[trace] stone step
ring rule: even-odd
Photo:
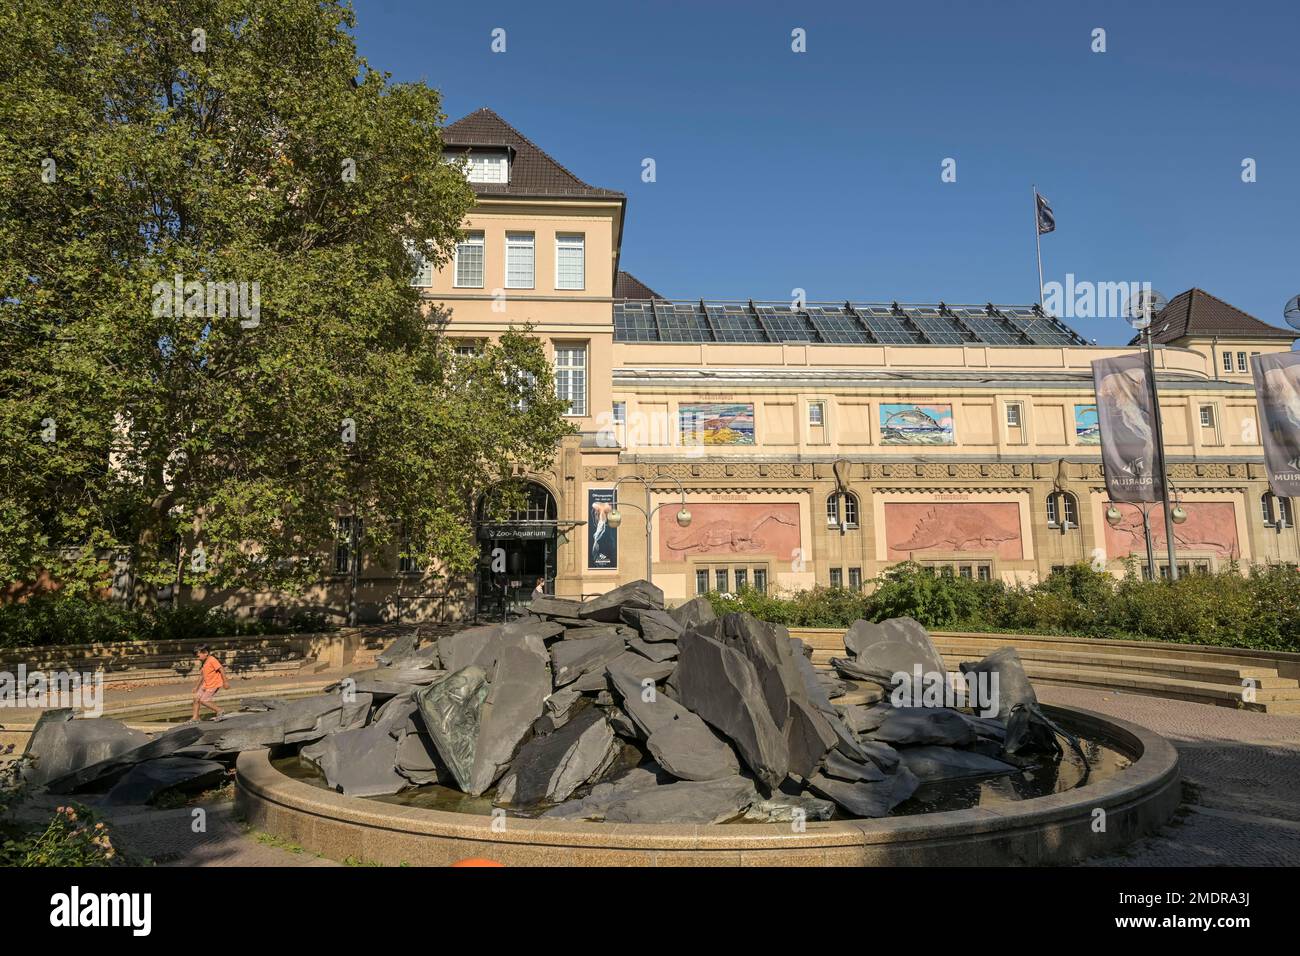
[[[1245,679],[1253,680],[1257,688],[1282,689],[1300,689],[1300,680],[1278,677],[1276,669],[1164,658],[1113,655],[1049,649],[1025,648],[1016,646],[1021,660],[1027,664],[1032,661],[1048,664],[1073,665],[1098,669],[1121,669],[1125,672],[1142,673],[1197,680],[1240,687]],[[938,649],[953,670],[960,662],[978,659],[984,654],[970,654],[968,649],[955,653],[940,644]],[[990,652],[996,648],[991,646],[984,652]]]
[[[1090,669],[1064,665],[1050,665],[1033,662],[1025,665],[1026,673],[1034,683],[1099,687],[1149,694],[1155,696],[1175,698],[1260,711],[1279,712],[1274,705],[1288,703],[1300,703],[1300,690],[1290,689],[1271,690],[1259,689],[1255,691],[1255,701],[1246,704],[1242,701],[1241,688],[1217,683],[1147,674],[1125,672],[1112,669]]]

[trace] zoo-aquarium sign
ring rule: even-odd
[[[880,404],[879,415],[882,445],[949,445],[954,443],[953,413],[952,404]]]
[[[719,446],[728,445],[755,445],[755,424],[754,403],[690,403],[679,405],[679,424],[681,443],[686,446],[697,445]]]

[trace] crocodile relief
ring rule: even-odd
[[[674,508],[660,510],[660,561],[679,560],[690,554],[766,553],[786,559],[800,546],[799,510],[797,504],[728,503],[690,503],[693,517],[691,525],[684,530],[676,525]]]
[[[1232,502],[1196,502],[1186,504],[1187,519],[1182,525],[1174,524],[1175,547],[1191,552],[1212,553],[1221,557],[1239,557],[1235,507]],[[1116,527],[1106,529],[1107,553],[1110,558],[1118,558],[1133,554],[1145,555],[1145,540],[1140,509],[1135,505],[1119,504],[1123,517]],[[1163,508],[1157,503],[1150,508],[1150,524],[1154,543],[1159,554],[1165,551]]]
[[[1022,558],[1019,506],[1014,503],[973,503],[886,503],[884,507],[887,542],[891,558],[905,557],[908,553],[921,551],[994,553],[1001,558]]]

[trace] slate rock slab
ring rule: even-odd
[[[705,596],[698,596],[668,611],[669,615],[680,625],[683,630],[714,620],[717,616],[710,601]]]
[[[624,640],[619,634],[610,634],[605,636],[579,640],[560,640],[550,645],[549,652],[556,687],[560,688],[575,681],[583,675],[594,671],[603,674],[606,664],[626,651]]]
[[[734,744],[744,762],[767,787],[775,789],[787,775],[789,768],[789,750],[784,733],[774,721],[759,676],[750,660],[739,651],[692,629],[685,631],[679,641],[679,661],[674,676],[681,704],[701,717]]]
[[[136,747],[119,753],[115,756],[79,769],[72,773],[48,781],[46,785],[48,792],[56,794],[70,794],[94,783],[120,774],[136,763],[170,755],[180,750],[191,747],[203,737],[203,729],[198,723],[188,723],[162,733]]]
[[[793,655],[794,664],[802,678],[806,696],[809,702],[825,719],[837,738],[835,748],[846,755],[861,760],[867,759],[858,739],[842,719],[836,707],[831,704],[817,677],[817,673],[809,658],[803,654],[796,652],[802,643],[797,644],[792,640],[792,646],[796,651]]]
[[[1025,672],[1017,650],[1013,647],[1004,647],[996,650],[978,662],[964,662],[959,665],[962,673],[979,680],[982,675],[987,687],[992,688],[991,675],[997,674],[997,713],[982,716],[997,717],[1005,722],[1013,709],[1018,705],[1038,705],[1036,694]]]
[[[875,730],[894,709],[890,703],[884,702],[870,706],[857,704],[844,706],[839,711],[846,725],[856,734],[863,734]]]
[[[612,765],[621,748],[603,712],[590,707],[554,733],[531,740],[522,747],[497,789],[496,802],[507,805],[525,807],[565,801],[578,787],[598,779]]]
[[[664,595],[661,589],[646,580],[638,580],[615,588],[610,591],[584,602],[579,609],[577,617],[604,621],[615,622],[620,621],[622,608],[626,607],[644,609],[664,609]]]
[[[577,618],[582,602],[546,595],[540,595],[532,598],[527,607],[530,612],[540,616],[556,618],[556,617]]]
[[[768,823],[791,822],[797,818],[806,821],[826,821],[832,819],[836,806],[833,801],[822,799],[806,793],[794,795],[779,792],[767,799],[756,799],[746,811],[742,819],[752,822],[764,822]]]
[[[899,752],[902,763],[924,783],[946,781],[1014,772],[1017,768],[1001,760],[972,751],[940,746],[920,746],[905,748]]]
[[[149,742],[148,735],[129,728],[119,721],[108,718],[68,719],[70,715],[57,714],[53,718],[37,722],[24,753],[35,761],[24,770],[24,779],[29,785],[38,787],[67,775],[126,753]]]
[[[535,721],[543,714],[545,701],[552,691],[550,660],[545,645],[534,634],[520,641],[511,635],[503,635],[499,640],[502,647],[496,652],[494,668],[489,676],[488,693],[483,703],[467,793],[477,796],[487,791],[502,775]]]
[[[604,820],[607,807],[631,795],[672,783],[673,778],[652,762],[646,762],[609,781],[596,784],[587,796],[580,799],[567,801],[543,812],[542,816],[554,818]]]
[[[634,638],[628,641],[629,649],[634,650],[651,661],[658,662],[669,660],[678,656],[678,649],[675,643],[666,641],[656,643],[647,641],[640,638]]]
[[[947,670],[926,629],[917,621],[909,617],[900,617],[877,623],[861,620],[854,623],[845,635],[845,645],[853,659],[854,676],[862,676],[886,687],[892,687],[894,674],[900,672],[911,674],[918,665],[925,674],[935,673],[946,674]]]
[[[753,782],[743,777],[735,776],[707,781],[684,781],[641,790],[613,800],[604,810],[604,820],[611,822],[636,823],[680,823],[711,824],[722,823],[742,815],[757,797]]]
[[[468,791],[483,706],[489,691],[486,672],[481,667],[471,666],[437,680],[416,694],[416,701],[426,729],[441,759],[461,790]]]
[[[876,782],[847,782],[816,773],[808,781],[808,786],[816,793],[833,801],[853,816],[863,818],[875,818],[887,816],[892,809],[910,797],[920,785],[919,780],[906,767],[900,766],[897,771]]]
[[[677,667],[677,659],[671,659],[655,662],[636,652],[628,650],[613,659],[606,665],[606,669],[615,668],[635,678],[639,683],[649,680],[655,683],[671,678]]]
[[[685,628],[667,611],[656,609],[648,609],[625,607],[620,610],[621,619],[637,631],[643,640],[654,643],[676,641]]]
[[[789,716],[784,730],[789,754],[789,772],[804,778],[815,769],[824,757],[839,741],[839,736],[828,718],[805,699],[791,699],[789,706]]]
[[[217,761],[180,756],[167,756],[141,762],[134,765],[118,780],[101,801],[102,806],[146,805],[163,792],[178,787],[201,789],[219,782],[226,774],[226,765]]]
[[[879,726],[864,736],[896,746],[937,745],[963,747],[975,743],[977,735],[962,713],[946,708],[905,707],[891,709]]]
[[[868,762],[864,763],[855,761],[832,750],[826,757],[821,772],[826,776],[851,782],[878,782],[884,779],[886,775],[874,762]]]
[[[395,794],[409,787],[411,782],[396,770],[397,742],[392,735],[392,728],[386,724],[377,724],[331,734],[301,749],[300,756],[318,766],[330,787],[348,796],[364,797]]]

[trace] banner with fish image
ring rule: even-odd
[[[951,404],[894,404],[882,403],[879,407],[879,417],[882,445],[954,445],[953,409]]]
[[[589,489],[587,523],[588,535],[588,551],[587,566],[588,570],[617,570],[618,544],[618,530],[608,524],[608,517],[616,503],[616,489]]]
[[[1300,497],[1300,352],[1281,352],[1252,356],[1251,363],[1258,405],[1262,441],[1270,489],[1278,497]]]
[[[1144,357],[1141,353],[1092,361],[1105,478],[1110,499],[1120,502],[1153,502],[1163,500],[1165,479],[1155,471],[1156,453],[1152,395]]]

